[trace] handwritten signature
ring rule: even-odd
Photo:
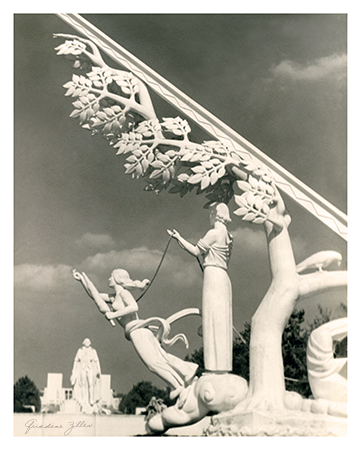
[[[36,419],[31,419],[25,423],[26,431],[25,429],[25,434],[27,434],[33,429],[64,429],[65,427],[61,424],[57,425],[53,424],[50,423],[46,425],[38,424]],[[84,421],[80,421],[76,422],[75,421],[72,421],[68,422],[69,425],[64,432],[64,435],[67,436],[76,428],[91,428],[93,424],[88,424]]]

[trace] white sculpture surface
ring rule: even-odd
[[[206,371],[215,372],[230,372],[232,368],[232,342],[233,338],[232,319],[232,292],[231,283],[227,271],[232,249],[233,238],[227,229],[227,224],[231,221],[228,208],[224,203],[214,203],[210,208],[210,224],[213,228],[207,232],[205,236],[194,245],[183,238],[176,230],[167,232],[178,241],[179,245],[195,257],[203,255],[203,268],[204,266],[202,301],[202,330],[204,350],[204,362]]]
[[[317,269],[317,270],[321,271],[325,268],[336,262],[337,266],[341,266],[340,265],[342,261],[342,256],[338,252],[330,251],[322,251],[314,254],[297,265],[296,269],[299,274],[305,271]]]
[[[145,320],[138,319],[138,305],[130,291],[137,288],[144,289],[148,284],[150,280],[137,281],[131,280],[128,272],[122,269],[115,269],[109,279],[109,286],[115,290],[115,294],[100,294],[86,274],[73,271],[74,278],[80,281],[88,294],[95,302],[101,312],[105,315],[108,320],[117,319],[118,323],[124,328],[126,338],[131,341],[137,354],[149,370],[164,380],[172,389],[170,397],[175,398],[193,381],[198,365],[191,362],[187,362],[165,351],[161,344],[171,345],[180,338],[187,346],[187,339],[183,334],[179,334],[171,339],[167,338],[170,332],[170,324],[167,320],[156,317]],[[107,303],[111,304],[113,311],[109,311],[109,307]]]
[[[70,380],[73,387],[73,399],[79,403],[82,412],[87,413],[98,412],[98,408],[100,399],[100,378],[101,372],[99,360],[96,350],[92,348],[90,339],[86,338],[83,342],[82,347],[77,352],[75,357],[71,376]]]
[[[334,358],[334,348],[333,344],[334,340],[341,341],[347,334],[347,318],[344,318],[331,321],[314,330],[311,334],[308,342],[307,351],[307,360],[308,376],[311,389],[315,399],[319,399],[328,400],[334,402],[347,402],[347,358]]]

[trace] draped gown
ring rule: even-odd
[[[233,242],[232,236],[228,233],[227,245],[221,246],[214,244],[210,246],[201,238],[197,244],[203,257],[204,274],[203,279],[202,306],[202,327],[204,351],[204,363],[206,371],[214,371],[227,372],[232,371],[232,343],[233,339],[232,328],[232,286],[227,272],[228,264],[230,259]]]

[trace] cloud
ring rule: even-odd
[[[139,248],[127,249],[120,251],[112,251],[104,253],[98,253],[92,256],[88,257],[75,268],[88,273],[95,283],[106,283],[111,271],[117,268],[123,268],[129,271],[130,275],[134,278],[151,278],[156,271],[163,255],[162,251],[149,249],[146,247],[137,247]],[[29,292],[54,292],[59,289],[64,289],[65,286],[69,287],[73,280],[71,273],[73,267],[64,264],[50,265],[23,264],[15,266],[14,275],[15,287]],[[196,259],[184,262],[182,256],[167,254],[162,264],[161,269],[162,274],[170,285],[189,287],[194,285],[199,279]]]
[[[76,240],[76,245],[80,247],[90,248],[92,249],[97,248],[110,247],[116,245],[114,240],[109,235],[105,234],[101,234],[85,233],[80,239]]]
[[[271,69],[271,73],[276,77],[284,77],[295,80],[316,80],[323,79],[327,77],[333,77],[337,79],[341,79],[346,77],[347,57],[345,54],[335,54],[330,56],[320,58],[307,65],[302,65],[293,61],[287,60],[282,61]]]
[[[14,277],[15,287],[37,292],[53,291],[60,287],[62,287],[72,279],[71,274],[71,267],[63,264],[55,265],[57,266],[49,265],[20,264],[20,265],[15,266],[14,272]]]
[[[99,253],[86,259],[83,264],[83,270],[91,272],[95,274],[103,273],[105,276],[109,276],[110,272],[116,268],[123,268],[129,271],[130,275],[134,277],[139,276],[150,279],[152,277],[159,265],[163,254],[161,251],[148,249],[146,246],[118,251],[112,251],[105,253]],[[185,263],[181,257],[167,254],[162,264],[161,269],[162,273],[166,274],[169,282],[179,286],[183,285],[190,286],[198,279],[198,269],[194,270],[195,262]]]
[[[88,257],[84,262],[83,265],[85,269],[96,272],[99,271],[111,271],[117,268],[125,268],[130,271],[134,270],[139,271],[151,271],[158,265],[162,255],[161,251],[155,250],[150,250],[146,247],[138,247],[140,248],[128,249],[117,251],[113,250],[105,253],[97,253],[96,255]]]

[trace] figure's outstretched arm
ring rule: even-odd
[[[73,277],[78,281],[80,281],[87,294],[94,300],[94,298],[93,298],[90,290],[89,289],[85,279],[83,275],[75,269],[73,269],[72,274],[73,272]]]
[[[199,250],[198,246],[192,244],[185,239],[175,230],[167,230],[168,234],[178,241],[179,245],[185,250],[193,256],[199,256],[201,253],[200,248]]]
[[[110,301],[108,294],[100,294],[97,289],[93,283],[84,272],[80,273],[74,269],[73,271],[73,275],[76,280],[80,281],[86,292],[95,302],[100,312],[104,313],[109,311],[109,306],[105,303]]]

